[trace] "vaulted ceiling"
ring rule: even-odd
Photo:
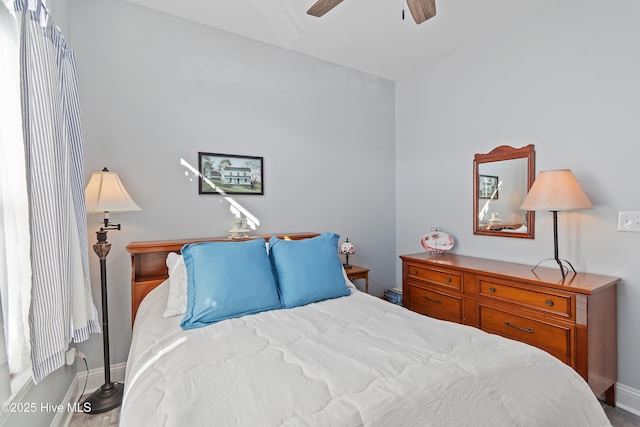
[[[403,0],[345,0],[321,18],[306,15],[306,11],[316,0],[126,0],[133,3],[253,39],[309,55],[388,79],[397,81],[446,54],[511,22],[520,20],[532,14],[542,13],[552,5],[553,0],[436,0],[437,15],[420,25],[415,24]],[[405,8],[405,20],[401,18]]]

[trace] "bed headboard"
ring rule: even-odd
[[[186,244],[202,242],[234,242],[259,238],[263,238],[268,241],[271,236],[276,236],[282,239],[298,240],[317,236],[319,233],[290,233],[288,234],[279,234],[259,235],[236,239],[231,239],[227,237],[220,237],[193,239],[137,242],[133,242],[126,246],[127,251],[131,254],[132,267],[131,284],[131,323],[133,327],[138,308],[144,297],[152,290],[168,278],[168,269],[166,265],[166,257],[171,252],[180,253],[181,248]]]

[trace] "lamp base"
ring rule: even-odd
[[[345,264],[343,264],[343,266],[345,269],[349,269],[353,267],[353,266],[347,263]]]
[[[565,259],[553,258],[549,258],[541,260],[530,270],[533,271],[542,263],[546,261],[554,261],[559,265],[563,280],[565,278],[567,273],[569,272],[569,268],[570,267],[574,274],[578,274],[573,266],[569,261]],[[564,263],[568,264],[569,267],[568,267],[563,264]]]
[[[83,410],[85,408],[84,412],[90,414],[97,414],[105,412],[120,406],[122,402],[124,385],[120,383],[107,383],[104,384],[85,399],[82,405]]]

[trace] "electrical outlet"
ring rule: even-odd
[[[618,231],[627,231],[640,232],[640,212],[636,211],[627,211],[623,212],[619,212],[618,219]]]
[[[65,354],[66,362],[67,365],[73,365],[73,364],[75,361],[76,353],[76,349],[72,347],[73,348],[68,349]]]

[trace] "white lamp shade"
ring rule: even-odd
[[[562,211],[581,209],[589,209],[593,207],[591,203],[574,176],[569,169],[559,170],[541,171],[534,182],[525,199],[521,206],[521,210],[537,211],[535,210]]]
[[[139,211],[143,210],[132,200],[116,173],[110,172],[105,168],[103,171],[93,173],[85,191],[87,213],[91,214],[107,212],[122,212]]]

